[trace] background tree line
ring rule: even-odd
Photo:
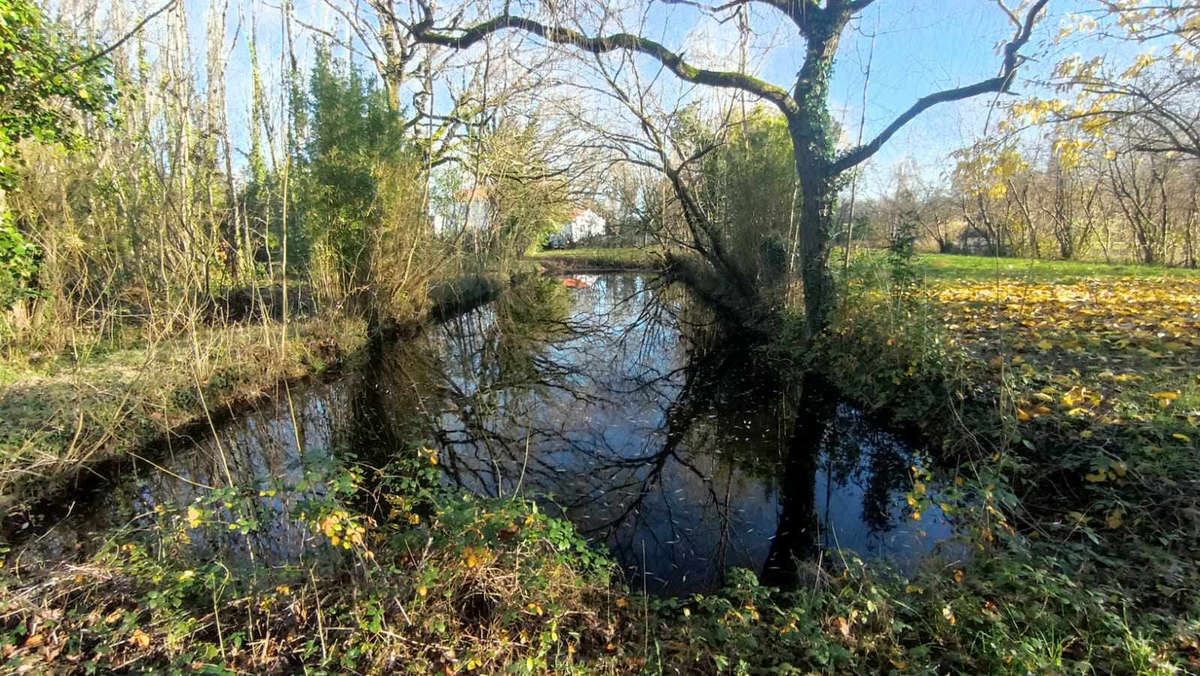
[[[1188,265],[1195,264],[1194,162],[1197,155],[1195,9],[1176,2],[1150,12],[1138,3],[1101,4],[1067,20],[1043,52],[1083,35],[1124,45],[1116,59],[1064,57],[1051,72],[1028,72],[1019,83],[1035,95],[1012,96],[1045,1],[1005,6],[1012,33],[1000,52],[998,76],[926,95],[867,140],[851,143],[828,106],[828,84],[841,33],[860,20],[870,1],[815,3],[811,14],[768,2],[770,15],[803,49],[807,69],[788,90],[752,77],[744,57],[733,70],[700,69],[646,36],[636,14],[581,8],[530,8],[531,17],[490,6],[435,7],[423,2],[329,0],[309,6],[173,2],[140,10],[86,0],[56,6],[53,20],[28,1],[6,0],[18,29],[6,43],[5,69],[26,86],[4,100],[7,171],[2,246],[5,336],[62,345],[77,327],[99,336],[129,322],[171,329],[199,318],[332,311],[368,316],[373,321],[421,312],[430,282],[507,266],[586,197],[609,215],[619,241],[661,244],[716,299],[751,322],[774,316],[781,298],[804,299],[813,332],[821,330],[836,291],[829,275],[831,247],[852,230],[881,245],[895,239],[899,225],[913,223],[943,252],[982,238],[984,251],[1045,257],[1088,257]],[[1011,115],[949,161],[943,185],[911,172],[854,212],[854,175],[900,129],[932,106],[987,94]],[[490,223],[480,231],[452,226],[450,236],[438,236],[431,221],[465,195],[485,195]],[[744,52],[759,18],[741,4],[696,10],[700,18],[739,26]],[[664,87],[667,77],[717,92],[711,97]]]
[[[299,314],[349,313],[377,321],[413,317],[427,306],[430,283],[505,270],[549,228],[558,225],[574,199],[554,161],[551,124],[530,114],[529,88],[547,83],[538,73],[504,74],[494,54],[453,55],[398,45],[384,23],[355,24],[350,17],[322,26],[308,24],[290,2],[277,9],[225,0],[195,8],[177,0],[142,12],[125,3],[64,2],[53,17],[27,0],[4,0],[5,33],[0,40],[0,69],[15,80],[0,97],[4,177],[0,248],[0,341],[57,347],[78,339],[117,335],[127,325],[170,332],[190,323],[257,316],[278,319]],[[433,233],[433,213],[470,184],[486,188],[490,207],[487,227],[475,232],[453,222],[443,237]],[[400,51],[377,62],[363,56],[383,45]]]
[[[1200,229],[1200,211],[1195,188],[1200,178],[1200,165],[1179,153],[1156,153],[1089,146],[1064,157],[1057,148],[1063,144],[1053,128],[1031,140],[1000,138],[985,140],[957,152],[944,182],[923,178],[913,167],[897,167],[881,195],[861,200],[854,230],[854,246],[887,247],[901,222],[912,222],[923,249],[943,253],[965,253],[1050,259],[1156,264],[1196,267]]]

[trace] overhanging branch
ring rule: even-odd
[[[587,36],[575,30],[558,26],[551,26],[528,18],[506,14],[484,21],[453,35],[432,31],[432,18],[427,13],[424,20],[412,26],[412,35],[419,42],[461,49],[472,46],[492,34],[507,29],[523,30],[556,44],[573,46],[594,54],[601,54],[619,50],[635,51],[654,58],[678,77],[686,81],[710,86],[737,89],[753,94],[776,105],[786,114],[794,114],[797,109],[796,103],[785,90],[762,80],[739,72],[702,69],[689,64],[680,56],[656,41],[628,33],[621,33],[598,37]]]
[[[1008,90],[1017,71],[1023,60],[1018,51],[1028,43],[1037,19],[1049,0],[1036,0],[1028,9],[1023,21],[1018,22],[1014,36],[1004,47],[1004,59],[999,75],[969,85],[941,91],[921,98],[870,141],[846,151],[833,164],[832,173],[836,175],[856,166],[872,156],[899,130],[926,110],[938,104],[962,100],[987,93],[1001,93]]]

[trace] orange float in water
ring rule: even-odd
[[[564,286],[571,288],[588,288],[589,284],[583,281],[576,278],[567,278],[563,280]]]

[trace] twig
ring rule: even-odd
[[[106,56],[126,42],[139,32],[148,22],[174,6],[176,0],[169,0],[162,7],[147,16],[130,31],[109,46],[91,55],[73,63],[55,72],[54,75],[59,75],[69,71],[89,64]]]

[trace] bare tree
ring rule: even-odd
[[[1167,187],[1172,167],[1165,159],[1154,155],[1142,155],[1126,154],[1115,157],[1108,164],[1106,173],[1112,196],[1129,229],[1140,262],[1150,264],[1165,262],[1167,235],[1169,227],[1169,204]]]
[[[1034,0],[1021,14],[1001,3],[1013,26],[1013,35],[1003,48],[1002,68],[996,76],[922,97],[866,142],[842,152],[835,151],[834,125],[828,109],[829,85],[833,63],[845,27],[874,0],[828,0],[821,2],[781,0],[757,0],[788,18],[805,45],[805,58],[790,90],[740,71],[711,70],[688,64],[683,55],[648,37],[624,32],[595,36],[567,26],[554,11],[543,19],[509,13],[508,4],[502,13],[464,26],[461,12],[439,24],[430,3],[418,0],[420,12],[407,28],[417,42],[465,49],[500,31],[514,29],[530,33],[550,42],[598,54],[620,51],[640,53],[656,60],[681,79],[696,84],[739,90],[777,106],[787,118],[801,193],[801,267],[805,290],[806,332],[810,337],[826,328],[835,293],[828,265],[836,198],[842,174],[868,159],[905,125],[931,107],[984,94],[1007,91],[1023,61],[1020,51],[1031,38],[1034,24],[1049,0]],[[719,22],[754,0],[736,0],[719,6],[698,5]]]

